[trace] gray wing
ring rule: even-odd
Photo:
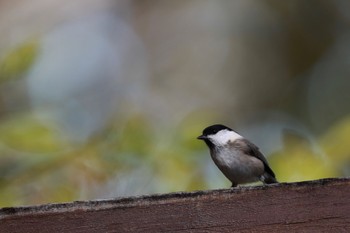
[[[265,171],[273,177],[275,178],[275,175],[271,168],[270,168],[268,163],[266,159],[257,146],[246,139],[238,139],[236,140],[235,140],[234,144],[237,144],[234,146],[238,146],[245,154],[253,156],[257,158],[262,161],[264,165]]]

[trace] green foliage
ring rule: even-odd
[[[139,115],[131,117],[122,125],[114,131],[117,133],[117,140],[115,143],[116,146],[114,151],[118,152],[132,154],[136,156],[144,156],[148,154],[152,144],[155,143],[151,140],[155,139],[151,136],[155,134],[154,133],[146,118]]]
[[[128,171],[136,170],[143,166],[147,166],[152,172],[155,192],[207,189],[206,172],[203,162],[209,154],[205,145],[196,139],[201,132],[204,126],[214,122],[214,116],[201,117],[201,112],[190,113],[176,128],[158,129],[151,124],[148,118],[140,114],[124,119],[115,120],[105,131],[97,135],[84,145],[72,145],[62,140],[61,136],[50,127],[43,125],[30,114],[19,114],[10,119],[3,119],[0,123],[0,190],[0,206],[24,205],[51,202],[66,202],[89,197],[89,193],[81,197],[82,185],[89,187],[102,187],[113,177],[118,177]],[[320,143],[328,155],[340,156],[333,163],[331,157],[326,157],[313,149],[310,143],[302,139],[301,140],[290,137],[285,138],[283,150],[279,151],[267,158],[280,181],[297,181],[336,176],[341,176],[338,168],[339,164],[349,158],[343,155],[350,151],[350,147],[345,143],[340,149],[334,145],[333,137],[346,139],[349,135],[349,120],[346,119],[333,127],[320,139]]]
[[[270,163],[274,170],[279,181],[282,182],[292,182],[317,179],[331,177],[336,177],[340,175],[337,171],[326,159],[321,157],[321,155],[314,154],[302,148],[295,148],[295,151],[283,151],[275,154],[269,157]]]
[[[55,132],[51,129],[44,125],[33,116],[30,114],[22,114],[20,113],[16,115],[11,115],[11,118],[3,119],[0,123],[0,139],[3,145],[11,149],[28,153],[35,153],[39,154],[56,152],[61,150],[68,145],[62,141],[62,138],[58,137],[57,132]]]
[[[326,132],[325,136],[321,137],[320,143],[313,146],[307,139],[303,138],[299,135],[287,134],[284,137],[284,146],[282,150],[272,154],[269,158],[270,163],[274,170],[280,182],[281,181],[289,182],[318,179],[329,177],[337,177],[342,175],[335,158],[339,155],[344,155],[339,152],[338,146],[334,146],[335,144],[339,146],[343,152],[350,151],[350,145],[341,140],[337,140],[343,136],[348,138],[350,135],[350,123],[347,128],[343,123],[341,127],[334,127],[339,130]],[[316,151],[315,147],[320,147],[320,149]]]
[[[320,139],[319,142],[321,147],[325,152],[326,154],[330,155],[330,161],[339,164],[343,164],[350,161],[350,146],[349,142],[350,134],[350,116],[348,116],[334,124]]]
[[[35,40],[31,40],[25,42],[7,53],[3,57],[0,61],[0,82],[4,82],[10,80],[18,78],[31,67],[38,53],[38,42]]]

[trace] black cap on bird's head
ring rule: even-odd
[[[214,135],[218,132],[222,130],[234,131],[228,127],[225,126],[220,124],[214,124],[216,125],[212,125],[204,129],[202,135],[196,138],[202,140],[206,140],[208,137],[208,135]]]

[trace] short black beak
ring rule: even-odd
[[[207,136],[203,135],[199,136],[198,135],[197,139],[202,140],[208,139],[207,138]]]

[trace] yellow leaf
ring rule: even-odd
[[[38,52],[38,43],[35,39],[30,41],[27,41],[19,46],[10,51],[1,59],[0,64],[0,82],[3,82],[12,79],[21,77],[19,76],[27,71],[34,62]]]

